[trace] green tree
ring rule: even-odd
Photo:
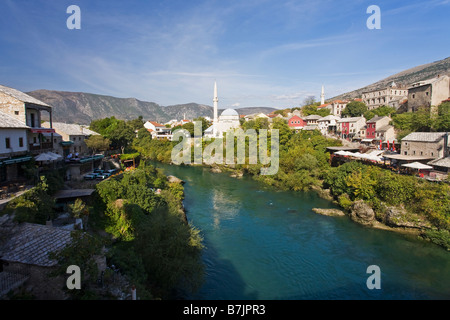
[[[360,101],[351,101],[351,102],[347,104],[346,108],[342,111],[342,117],[356,117],[366,114],[364,113],[368,110],[367,105]]]
[[[144,117],[140,116],[136,119],[130,120],[127,122],[127,125],[131,127],[134,131],[137,131],[143,128],[144,123],[143,118]]]
[[[450,131],[450,102],[444,102],[438,106],[438,114],[436,118],[435,120],[434,118],[433,129],[436,131],[442,132],[446,132]]]
[[[125,148],[132,142],[136,135],[134,131],[131,127],[127,125],[125,121],[119,120],[114,126],[114,128],[110,127],[107,130],[107,137],[111,139],[112,143],[114,144],[122,150],[122,153],[124,153]]]
[[[92,135],[87,139],[85,141],[86,145],[96,153],[96,152],[101,151],[105,151],[109,149],[110,147],[111,141],[107,138],[104,137],[100,135]]]
[[[281,146],[284,146],[290,139],[293,133],[289,126],[288,127],[287,121],[281,118],[274,118],[272,124],[272,129],[276,129],[279,130],[279,141]]]

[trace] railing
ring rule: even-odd
[[[40,145],[30,144],[29,146],[29,150],[32,151],[38,151],[42,150],[53,149],[53,143],[51,142],[47,142],[43,143],[38,144]]]

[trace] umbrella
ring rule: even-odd
[[[433,169],[433,167],[428,165],[423,164],[419,162],[412,162],[414,163],[404,164],[402,166],[410,168],[419,170],[426,169]]]
[[[56,160],[59,160],[63,158],[61,155],[51,152],[48,152],[47,154]]]
[[[35,160],[38,161],[52,161],[56,159],[50,155],[46,153],[43,153],[35,157]]]

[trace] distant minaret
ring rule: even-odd
[[[214,111],[213,134],[215,138],[217,136],[217,132],[218,114],[218,95],[217,84],[215,81],[214,88],[214,94],[213,103]]]
[[[325,104],[325,94],[324,87],[322,84],[321,99],[321,105]]]

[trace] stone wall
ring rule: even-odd
[[[430,142],[408,141],[402,141],[401,151],[402,155],[414,156],[424,156],[436,158],[440,158],[444,156],[444,139],[442,139],[438,142]]]
[[[0,111],[14,117],[19,120],[25,123],[26,119],[25,114],[25,103],[15,98],[0,92]]]
[[[63,289],[66,284],[66,275],[56,276],[58,277],[52,277],[48,274],[55,270],[52,268],[28,265],[17,263],[9,263],[3,266],[5,272],[17,273],[29,276],[29,279],[23,284],[23,288],[38,300],[62,300],[67,298],[67,297]]]

